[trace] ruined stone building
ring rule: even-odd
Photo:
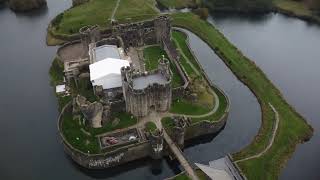
[[[113,22],[111,29],[105,30],[101,30],[98,25],[92,26],[85,26],[79,30],[79,40],[66,44],[62,49],[76,51],[74,50],[82,49],[78,56],[70,60],[65,61],[65,74],[67,81],[73,80],[77,81],[85,73],[85,77],[90,79],[95,94],[101,97],[110,104],[111,108],[116,107],[117,110],[125,106],[127,111],[138,117],[146,116],[152,109],[163,112],[170,109],[172,96],[171,77],[171,73],[168,60],[164,59],[159,60],[158,69],[150,72],[142,72],[136,67],[141,67],[141,64],[138,65],[133,62],[133,58],[129,48],[142,47],[148,45],[159,44],[167,53],[169,58],[176,66],[183,80],[187,82],[186,76],[179,65],[179,53],[175,48],[171,41],[171,22],[169,16],[160,16],[154,19],[139,22],[120,24]],[[116,66],[117,70],[111,69]],[[138,63],[143,60],[139,58]],[[115,64],[124,64],[118,66]],[[100,67],[103,65],[107,67]]]
[[[158,69],[153,71],[144,73],[138,72],[133,71],[130,67],[123,68],[121,69],[123,88],[123,94],[125,99],[126,105],[126,111],[132,113],[134,116],[141,117],[148,115],[151,110],[159,111],[162,112],[167,111],[170,109],[172,97],[171,74],[169,67],[169,61],[163,57],[159,62]]]

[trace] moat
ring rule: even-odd
[[[56,132],[56,118],[58,114],[54,95],[49,83],[48,70],[56,51],[56,47],[46,47],[44,40],[47,22],[69,5],[68,1],[66,4],[48,1],[48,11],[41,12],[27,16],[15,14],[5,9],[1,9],[0,14],[1,21],[9,30],[1,29],[1,42],[7,42],[1,51],[2,64],[1,69],[2,75],[1,82],[9,87],[1,90],[2,97],[7,97],[0,105],[7,109],[2,109],[1,113],[5,119],[10,119],[10,121],[1,121],[1,125],[6,128],[2,132],[2,139],[7,145],[3,150],[1,157],[2,162],[8,162],[0,165],[3,179],[37,179],[76,178],[81,179],[100,178],[114,178],[125,179],[129,178],[146,179],[156,179],[168,177],[179,171],[174,163],[168,163],[164,160],[160,162],[154,163],[149,159],[135,162],[113,169],[108,172],[98,171],[87,171],[77,167],[65,156]],[[210,78],[229,95],[232,103],[228,122],[224,130],[212,140],[205,140],[199,145],[189,146],[184,152],[192,161],[205,163],[209,160],[218,158],[229,152],[237,151],[250,142],[256,133],[260,125],[260,113],[259,106],[255,98],[247,88],[237,80],[221,61],[201,40],[191,35],[191,46],[200,61],[208,68],[207,72]],[[38,147],[30,145],[36,141],[43,145]],[[276,21],[276,16],[270,19],[259,21]],[[17,76],[14,68],[25,76]],[[4,138],[8,136],[12,137],[15,141]],[[308,105],[302,106],[307,109],[312,110]],[[284,170],[290,172],[290,165]],[[316,26],[315,35],[320,30]],[[40,112],[36,115],[32,112],[36,110]],[[17,40],[12,39],[24,39],[23,43]],[[21,169],[19,173],[15,173],[17,168]],[[289,19],[291,21],[300,22],[299,20]],[[315,106],[318,99],[314,98]],[[14,113],[18,108],[20,113]],[[310,86],[318,83],[311,82]],[[272,81],[278,77],[271,77]],[[19,49],[20,53],[13,51]],[[8,97],[16,97],[15,100]],[[295,156],[291,161],[295,162]],[[316,168],[316,164],[310,168]],[[29,37],[24,35],[30,33]],[[318,174],[314,174],[315,179]],[[307,93],[311,95],[316,93]],[[305,170],[301,169],[299,173]]]

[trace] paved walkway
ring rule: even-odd
[[[195,172],[189,163],[185,158],[179,147],[177,147],[175,143],[174,143],[170,137],[166,132],[164,129],[164,138],[171,150],[182,166],[185,170],[188,176],[193,180],[199,180],[199,179]]]
[[[255,155],[253,155],[249,157],[235,161],[235,163],[237,163],[248,160],[261,157],[263,155],[270,149],[274,141],[277,131],[279,123],[279,115],[275,108],[274,107],[270,102],[269,105],[274,113],[275,115],[275,120],[276,120],[275,124],[273,128],[272,136],[268,145],[263,151]]]

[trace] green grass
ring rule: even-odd
[[[214,50],[229,67],[239,79],[251,89],[258,99],[262,108],[263,123],[259,131],[259,135],[260,139],[265,139],[269,137],[272,131],[265,131],[271,128],[274,121],[274,113],[267,109],[269,101],[276,109],[280,116],[280,121],[276,138],[270,150],[260,158],[249,160],[239,164],[241,169],[244,171],[248,179],[277,179],[281,169],[286,161],[294,151],[296,145],[306,139],[310,138],[312,135],[312,129],[306,122],[283,98],[280,92],[265,75],[260,68],[256,66],[253,62],[246,57],[233,45],[214,27],[209,23],[202,20],[198,17],[191,13],[180,13],[172,15],[174,25],[177,26],[186,28],[198,35],[202,39]],[[260,141],[256,138],[249,146],[233,156],[235,160],[249,156],[256,152],[256,149],[260,149],[266,145],[266,141]]]
[[[154,132],[157,128],[155,123],[153,122],[147,122],[145,125],[147,133],[148,132]]]
[[[183,32],[173,31],[172,36],[176,47],[179,47],[178,51],[182,52],[186,56],[181,55],[180,62],[184,69],[191,79],[189,88],[192,92],[197,94],[197,102],[192,102],[184,98],[180,98],[179,101],[175,100],[172,107],[171,112],[183,114],[188,114],[195,115],[204,114],[210,111],[213,107],[214,101],[214,95],[210,92],[210,88],[207,82],[204,78],[196,73],[203,73],[193,55],[190,51],[187,45],[187,37]],[[195,69],[195,70],[191,67],[190,62]]]
[[[155,6],[155,1],[153,0],[121,0],[118,8],[115,15],[115,19],[120,22],[122,23],[135,21],[139,21],[147,19],[151,19],[158,15],[158,12]]]
[[[198,71],[201,71],[199,64],[198,64],[193,55],[190,51],[188,46],[187,45],[186,40],[187,42],[187,37],[184,33],[177,31],[173,31],[172,33],[172,37],[179,43],[180,47],[183,52],[187,57],[193,65]]]
[[[149,46],[143,50],[143,55],[145,62],[145,67],[147,71],[157,69],[158,64],[158,60],[163,57],[161,56],[163,55],[168,59],[169,59],[165,51],[159,46]],[[179,74],[177,69],[175,65],[170,61],[170,68],[173,74],[172,79],[172,85],[174,88],[177,87],[183,86],[183,80]]]
[[[63,83],[64,75],[63,70],[64,70],[62,62],[56,57],[53,61],[49,71],[50,79],[52,87],[53,86],[55,86]]]
[[[282,9],[288,10],[296,13],[302,15],[306,15],[311,16],[312,14],[312,12],[311,12],[303,1],[284,0],[274,0],[274,4],[278,7]]]
[[[199,118],[192,118],[192,123],[196,123],[201,121],[206,120],[213,122],[219,121],[222,116],[223,116],[228,105],[227,99],[225,97],[218,89],[214,88],[214,90],[218,96],[219,100],[219,106],[216,112],[211,115],[205,117]]]
[[[193,115],[199,115],[208,113],[211,109],[211,108],[200,105],[198,103],[194,103],[183,98],[179,98],[174,100],[173,99],[170,111],[172,113],[178,114]]]
[[[171,129],[169,128],[174,127],[174,122],[171,117],[165,117],[161,119],[161,122],[164,128],[167,129]]]
[[[78,119],[74,120],[71,112],[68,112],[64,114],[63,119],[62,130],[63,134],[68,142],[75,148],[85,153],[95,154],[97,153],[101,153],[101,150],[99,144],[98,139],[96,135],[104,133],[113,131],[117,129],[120,129],[132,126],[136,124],[137,123],[137,119],[126,113],[118,113],[113,115],[114,118],[119,118],[120,122],[116,126],[112,126],[112,123],[107,123],[104,127],[98,128],[91,128],[83,124],[82,119],[79,121]],[[82,131],[81,132],[81,128],[90,133],[90,135],[87,134]]]
[[[117,0],[91,0],[87,3],[85,3],[75,7],[70,8],[63,13],[57,16],[52,22],[53,27],[50,30],[56,34],[68,35],[78,33],[79,29],[84,26],[89,25],[99,25],[103,28],[108,28],[111,24],[111,16],[114,9],[116,5]],[[154,0],[121,0],[121,1],[115,15],[116,20],[120,23],[139,21],[152,18],[158,15],[157,9],[155,8],[155,4]]]
[[[162,6],[166,8],[173,8],[180,9],[190,7],[195,7],[201,4],[201,0],[157,0],[158,3]]]
[[[97,24],[101,26],[102,27],[106,27],[110,25],[108,19],[109,19],[116,4],[117,0],[91,0],[87,3],[85,3],[67,10],[63,13],[61,20],[58,21],[54,27],[56,32],[60,34],[71,34],[78,33],[79,29],[84,26],[89,25],[93,25]]]
[[[274,6],[280,10],[288,12],[293,14],[297,16],[309,17],[319,23],[320,21],[320,16],[318,16],[314,13],[311,11],[306,2],[306,1],[285,0],[284,0],[273,0],[273,2]]]

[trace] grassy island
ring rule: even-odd
[[[260,68],[225,38],[214,26],[191,13],[176,13],[171,15],[174,26],[185,28],[193,32],[209,45],[232,71],[240,81],[247,85],[257,98],[260,104],[262,113],[262,124],[257,135],[249,146],[232,155],[235,161],[242,160],[253,156],[266,149],[272,136],[272,131],[276,121],[275,110],[279,118],[278,127],[270,148],[262,156],[239,162],[238,165],[248,179],[277,179],[282,168],[295,149],[296,145],[309,139],[312,135],[312,129],[298,112],[287,103],[277,88],[267,77]],[[105,28],[109,28],[112,18],[120,23],[138,21],[152,18],[159,14],[154,0],[121,0],[117,6],[117,0],[92,0],[87,3],[72,8],[57,16],[52,22],[48,30],[50,35],[71,35],[77,33],[81,26],[97,24]],[[185,35],[178,32],[173,32],[173,41],[181,55],[181,65],[191,80],[191,89],[196,90],[199,104],[193,103],[187,99],[180,99],[172,104],[171,113],[189,115],[194,123],[205,120],[215,121],[220,119],[227,106],[227,101],[222,93],[210,85],[203,77],[202,71],[197,62],[188,48]],[[97,129],[93,129],[86,127],[81,118],[75,118],[70,114],[66,113],[63,117],[65,125],[62,131],[70,144],[81,151],[87,153],[101,153],[96,135],[136,124],[137,120],[128,114],[113,114],[114,117],[120,119],[120,123]],[[293,12],[298,16],[319,18],[312,14],[310,10],[300,3],[287,0],[275,0],[274,2],[278,8],[289,12]],[[163,50],[158,46],[151,46],[144,49],[144,56],[147,70],[153,69]],[[56,58],[53,64],[50,73],[53,85],[57,85],[63,81],[62,74],[63,67]],[[86,96],[89,100],[94,98],[88,82],[82,81],[79,89],[75,90],[71,87],[71,97],[77,93]],[[174,1],[158,0],[168,7],[172,6],[177,7],[189,1]],[[202,117],[192,117],[192,115],[207,114],[218,99],[219,106],[215,113]],[[171,128],[173,124],[171,117],[162,118],[162,123],[165,128]],[[177,87],[182,84],[173,67],[173,86]],[[60,108],[72,99],[58,96]],[[155,126],[147,123],[146,128],[152,131]],[[218,98],[213,98],[213,91]],[[179,178],[185,179],[183,175]]]
[[[262,109],[262,125],[257,136],[251,144],[239,152],[233,155],[233,159],[238,160],[248,157],[261,151],[267,146],[266,143],[270,137],[272,127],[275,120],[273,111],[271,109],[268,105],[268,103],[272,104],[278,112],[280,117],[280,121],[277,133],[274,141],[270,149],[261,157],[239,163],[240,167],[248,179],[277,179],[281,169],[286,161],[294,151],[296,145],[308,139],[312,136],[312,129],[306,122],[303,117],[296,112],[285,100],[279,91],[266,76],[260,68],[255,65],[251,60],[246,57],[220,33],[217,29],[207,22],[202,20],[197,16],[191,13],[180,13],[172,15],[174,25],[188,29],[199,36],[203,40],[212,48],[229,67],[238,78],[241,81],[246,84],[257,97]]]
[[[80,28],[87,25],[99,25],[103,28],[109,28],[111,24],[111,19],[118,21],[120,23],[139,21],[152,18],[159,14],[157,9],[155,0],[123,0],[119,1],[119,5],[116,6],[118,0],[91,0],[86,3],[73,7],[60,14],[52,20],[51,25],[48,29],[48,39],[54,43],[56,41],[56,37],[69,37],[70,35],[77,34]]]

